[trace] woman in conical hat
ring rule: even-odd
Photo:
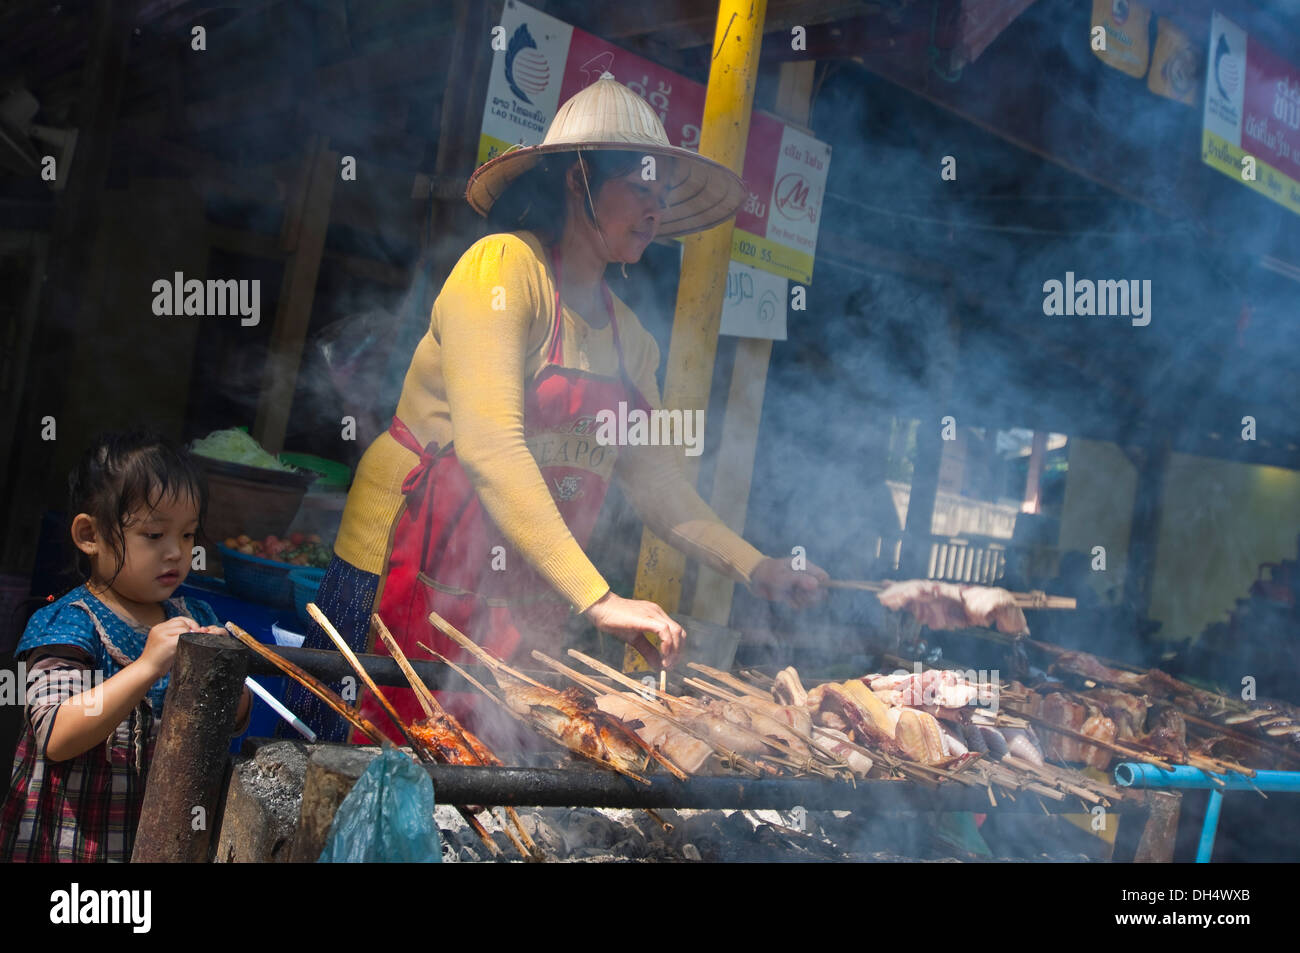
[[[581,614],[597,628],[633,645],[653,667],[672,666],[682,648],[684,632],[658,604],[616,595],[584,552],[609,482],[616,477],[644,520],[661,539],[767,597],[802,606],[818,599],[825,573],[813,566],[797,573],[785,559],[766,558],[722,523],[683,475],[681,447],[612,439],[618,428],[601,424],[659,408],[657,343],[602,279],[611,263],[636,263],[655,236],[681,235],[715,226],[733,216],[745,193],[740,179],[724,166],[669,143],[659,118],[645,102],[607,73],[561,106],[540,146],[510,150],[479,167],[468,184],[467,201],[499,230],[474,243],[459,260],[434,303],[429,330],[416,347],[391,426],[368,448],[357,470],[318,603],[355,648],[384,652],[368,633],[370,611],[377,610],[407,654],[425,659],[419,640],[456,660],[464,653],[426,621],[432,609],[501,659],[527,659],[532,648],[559,654],[570,613]],[[390,691],[400,714],[417,720],[423,714],[410,691]],[[312,697],[298,701],[328,737],[330,725]],[[472,705],[463,697],[448,706],[482,730]],[[362,708],[380,726],[390,724],[371,698]],[[322,632],[311,632],[308,647],[330,647]],[[644,637],[647,631],[659,636],[658,650]]]

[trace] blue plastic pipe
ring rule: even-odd
[[[1121,787],[1173,788],[1225,790],[1247,790],[1300,793],[1300,772],[1290,771],[1260,770],[1252,777],[1234,773],[1221,775],[1208,773],[1201,769],[1187,766],[1175,766],[1169,771],[1147,763],[1122,763],[1115,768],[1115,781]]]
[[[1197,851],[1196,863],[1207,863],[1211,861],[1223,799],[1223,792],[1227,790],[1245,790],[1300,793],[1300,772],[1267,770],[1256,772],[1254,778],[1235,773],[1221,775],[1208,773],[1198,768],[1179,765],[1167,770],[1145,763],[1122,763],[1115,768],[1115,781],[1121,787],[1211,789]]]
[[[1207,863],[1211,861],[1223,796],[1219,790],[1213,790],[1210,795],[1207,806],[1199,842],[1196,863]]]

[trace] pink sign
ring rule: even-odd
[[[1247,46],[1241,146],[1291,179],[1300,181],[1300,71],[1252,37]]]

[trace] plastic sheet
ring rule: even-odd
[[[319,862],[327,863],[377,862],[432,863],[441,862],[441,842],[434,820],[434,789],[429,775],[408,757],[394,748],[387,747],[370,764],[339,807]]]

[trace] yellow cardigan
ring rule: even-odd
[[[405,379],[396,413],[422,445],[455,443],[457,455],[490,515],[512,545],[580,613],[610,590],[564,523],[524,437],[524,392],[543,366],[554,309],[555,281],[547,252],[533,232],[521,231],[488,235],[466,250],[447,280],[434,304],[429,332],[420,339]],[[680,464],[684,448],[667,446],[620,446],[613,474],[645,523],[663,540],[736,580],[747,583],[763,555],[723,524],[688,482]],[[345,506],[335,554],[358,568],[383,575],[391,531],[403,500],[400,484],[419,459],[385,432],[368,448],[359,465]],[[619,369],[610,326],[595,329],[565,305],[563,309],[563,349],[565,365],[599,377],[616,378]],[[659,347],[625,303],[613,297],[627,374],[653,409],[661,406],[655,375],[659,359]]]

